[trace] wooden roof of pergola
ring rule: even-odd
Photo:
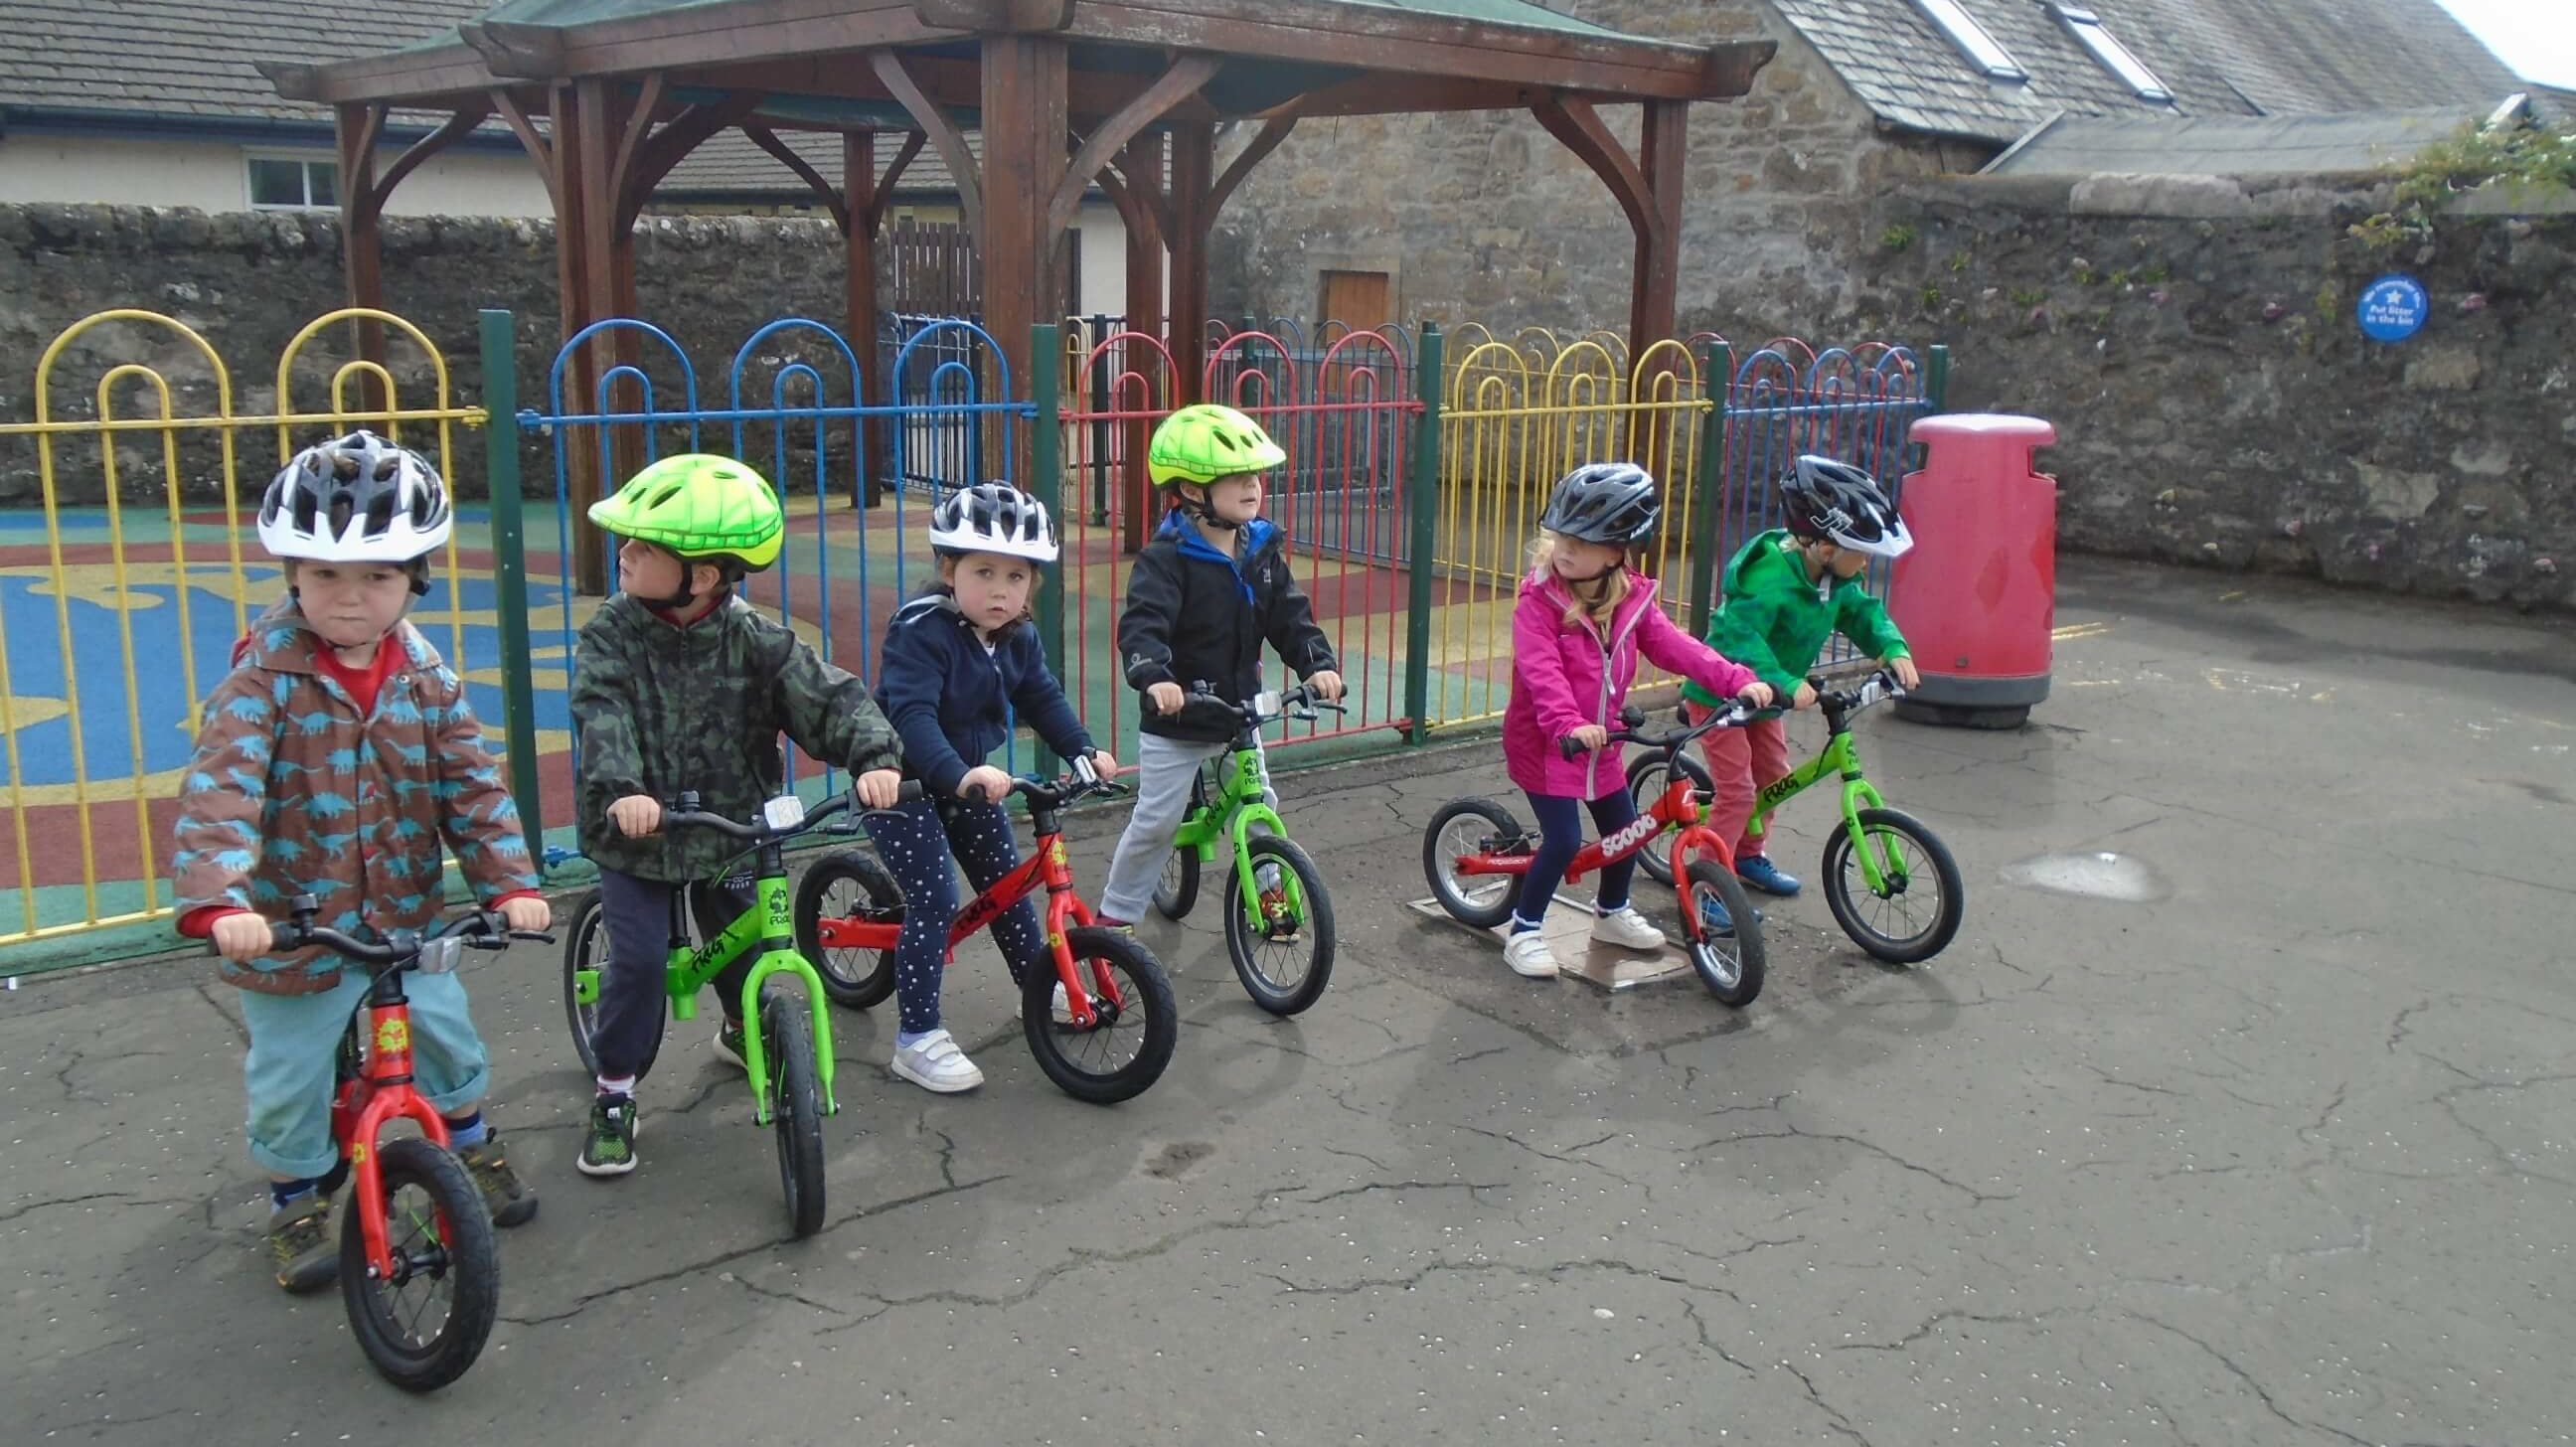
[[[1196,388],[1203,358],[1209,227],[1234,186],[1305,117],[1524,108],[1603,178],[1637,235],[1630,332],[1640,348],[1673,328],[1687,103],[1742,96],[1775,49],[1769,41],[1695,46],[1631,36],[1514,0],[509,0],[453,33],[387,54],[324,66],[263,65],[282,96],[335,106],[340,123],[347,268],[353,303],[381,306],[376,223],[390,189],[430,154],[497,113],[511,125],[545,176],[557,215],[565,334],[635,307],[631,226],[660,178],[708,136],[740,126],[817,191],[848,239],[852,336],[875,334],[874,241],[895,176],[927,144],[947,163],[984,264],[987,327],[1021,378],[1027,376],[1030,325],[1056,313],[1058,237],[1094,183],[1118,205],[1129,234],[1129,326],[1153,333],[1167,320],[1179,386]],[[386,113],[395,107],[449,110],[453,120],[378,174],[372,156]],[[844,133],[844,174],[837,187],[775,137],[795,128]],[[1644,103],[1639,147],[1632,154],[1597,114],[1608,103]],[[1214,129],[1220,121],[1258,122],[1254,138],[1217,172]],[[882,174],[874,150],[881,132],[904,135]],[[980,158],[963,136],[982,130]]]

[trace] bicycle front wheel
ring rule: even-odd
[[[1239,978],[1256,1004],[1275,1015],[1292,1016],[1312,1006],[1328,985],[1335,957],[1335,926],[1329,895],[1318,869],[1302,848],[1283,836],[1265,835],[1251,839],[1247,845],[1256,892],[1252,901],[1243,900],[1241,872],[1227,872],[1224,905],[1228,951]]]
[[[604,988],[609,948],[600,893],[594,889],[583,896],[572,910],[572,925],[566,933],[562,977],[562,990],[567,1020],[574,1046],[586,1072],[595,1077],[599,1072],[594,1041],[600,1015],[597,990]],[[662,1030],[655,1029],[635,1074],[639,1081],[651,1071],[662,1042]],[[585,978],[597,982],[590,987],[591,1002],[583,1002]]]
[[[1829,837],[1823,856],[1823,887],[1831,912],[1844,931],[1870,955],[1887,963],[1912,964],[1932,958],[1952,941],[1964,917],[1964,883],[1947,847],[1919,821],[1899,811],[1882,808],[1859,809],[1857,816],[1883,883],[1876,891],[1870,887],[1847,820]]]
[[[1696,974],[1721,1003],[1738,1009],[1749,1004],[1760,994],[1765,978],[1765,953],[1758,919],[1732,872],[1711,860],[1697,858],[1686,866],[1682,898],[1686,950]]]
[[[344,1217],[340,1253],[340,1282],[354,1337],[371,1363],[389,1381],[411,1392],[429,1392],[449,1384],[471,1367],[484,1347],[497,1314],[499,1270],[493,1224],[481,1194],[462,1163],[447,1150],[422,1138],[383,1141],[377,1159],[385,1200],[382,1227],[394,1268],[390,1279],[374,1276],[368,1261],[363,1217],[354,1192]]]
[[[822,1133],[822,1108],[811,1023],[804,1000],[792,992],[768,987],[762,995],[761,1027],[770,1074],[768,1107],[777,1148],[782,1190],[794,1239],[812,1236],[823,1224],[826,1197]]]
[[[1097,1018],[1088,1029],[1055,1019],[1053,997],[1058,978],[1050,957],[1023,978],[1022,1022],[1025,1035],[1043,1072],[1063,1091],[1089,1103],[1108,1104],[1130,1099],[1152,1086],[1169,1064],[1177,1039],[1177,1007],[1166,973],[1151,952],[1132,936],[1097,926],[1067,930],[1066,942],[1086,991],[1091,995]]]
[[[895,988],[894,952],[822,946],[819,921],[826,918],[901,924],[904,906],[900,890],[882,865],[863,853],[835,852],[809,867],[800,881],[793,905],[793,928],[799,951],[815,966],[833,1003],[862,1010],[882,1002]]]

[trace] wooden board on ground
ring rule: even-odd
[[[1565,976],[1613,994],[1646,985],[1696,978],[1684,951],[1667,926],[1668,942],[1659,951],[1645,952],[1590,941],[1589,934],[1597,917],[1591,901],[1559,892],[1541,929]],[[1412,910],[1488,940],[1496,950],[1495,968],[1504,970],[1499,954],[1508,925],[1482,930],[1463,924],[1443,910],[1435,899],[1427,897],[1408,902]]]

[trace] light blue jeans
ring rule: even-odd
[[[248,1111],[246,1134],[253,1161],[275,1175],[302,1179],[322,1176],[338,1163],[339,1151],[329,1129],[337,1047],[353,1011],[360,1007],[371,981],[363,968],[350,968],[328,992],[287,996],[243,990],[237,994],[251,1042],[244,1066]],[[470,1020],[465,989],[455,974],[406,974],[415,1088],[444,1116],[480,1100],[490,1083],[486,1051]]]

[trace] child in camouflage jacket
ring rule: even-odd
[[[300,452],[267,488],[257,525],[262,546],[283,562],[290,591],[235,648],[233,671],[210,697],[180,797],[172,860],[182,933],[214,941],[251,1037],[245,1065],[250,1154],[272,1174],[269,1238],[280,1287],[303,1293],[333,1281],[339,1252],[328,1219],[330,1195],[347,1173],[329,1124],[337,1044],[370,979],[317,949],[275,956],[270,927],[296,895],[315,895],[331,928],[376,936],[428,926],[443,908],[442,840],[485,907],[500,909],[514,929],[543,930],[550,918],[516,813],[456,675],[402,613],[428,586],[428,556],[453,530],[444,483],[420,456],[361,432]],[[445,1118],[451,1140],[502,1227],[533,1218],[538,1199],[519,1182],[478,1109],[490,1072],[457,975],[437,973],[408,981],[418,1088]]]
[[[590,519],[618,538],[621,591],[601,606],[579,636],[571,708],[580,753],[576,806],[581,848],[597,865],[608,946],[593,1037],[598,1079],[580,1171],[602,1178],[635,1169],[636,1077],[662,1029],[670,911],[675,892],[691,887],[702,928],[718,931],[752,901],[735,890],[710,888],[738,845],[706,830],[660,833],[662,800],[695,791],[704,810],[744,819],[783,787],[782,730],[809,756],[852,771],[862,803],[879,809],[896,803],[901,782],[898,737],[857,677],[824,661],[789,629],[733,594],[739,577],[775,562],[786,525],[777,499],[759,473],[728,458],[686,453],[655,462],[589,510]],[[738,959],[713,981],[725,1018],[713,1044],[721,1062],[743,1066],[740,992],[753,960]]]

